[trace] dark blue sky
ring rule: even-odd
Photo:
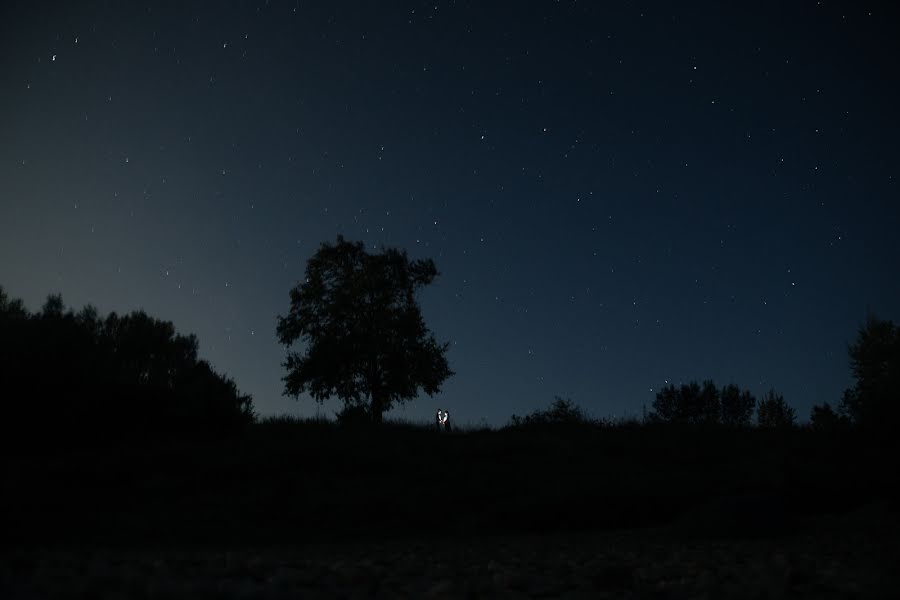
[[[202,354],[252,396],[259,413],[316,414],[314,402],[281,397],[284,349],[275,342],[275,316],[288,312],[288,294],[320,242],[344,236],[434,259],[442,275],[421,297],[424,314],[438,340],[452,340],[449,362],[456,374],[436,398],[424,397],[389,415],[428,420],[440,405],[458,422],[501,424],[564,395],[597,416],[639,415],[661,385],[705,378],[749,388],[759,395],[774,386],[805,420],[813,403],[837,401],[850,380],[846,349],[868,309],[894,321],[899,317],[898,72],[897,12],[887,4],[858,2],[722,3],[456,2],[322,3],[272,2],[217,3],[3,3],[0,14],[0,286],[35,310],[49,292],[61,292],[67,304],[123,313],[139,307],[199,336]]]

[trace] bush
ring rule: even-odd
[[[373,421],[369,408],[363,404],[346,404],[340,411],[336,413],[337,422],[341,425],[345,426],[350,425],[371,424]]]
[[[588,425],[597,423],[585,415],[584,411],[570,400],[556,396],[553,402],[548,409],[536,411],[522,418],[514,414],[511,416],[510,427],[525,427],[567,425]]]

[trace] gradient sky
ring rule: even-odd
[[[421,296],[424,315],[438,339],[453,342],[447,359],[456,373],[436,398],[424,396],[389,416],[429,420],[440,405],[458,422],[498,424],[567,396],[596,416],[640,415],[662,385],[704,378],[736,383],[760,395],[774,386],[805,420],[813,403],[837,402],[850,380],[846,348],[869,309],[884,318],[900,319],[900,206],[898,173],[900,19],[889,3],[806,1],[765,4],[640,2],[272,2],[17,2],[0,6],[0,285],[35,311],[49,292],[61,292],[67,305],[121,313],[140,308],[200,337],[200,353],[253,397],[258,413],[317,414],[313,401],[281,396],[284,350],[275,340],[276,315],[289,311],[288,293],[319,244],[342,235],[370,246],[396,246],[435,260],[441,275]],[[335,399],[320,410],[329,416],[340,406]]]

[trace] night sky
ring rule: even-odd
[[[597,417],[639,416],[662,385],[711,378],[721,385],[732,381],[760,395],[774,386],[806,421],[812,403],[836,403],[851,381],[846,349],[869,310],[883,318],[900,319],[898,157],[900,18],[889,4],[820,1],[765,4],[640,2],[407,2],[3,3],[0,16],[0,286],[36,311],[48,293],[61,292],[68,307],[93,303],[102,313],[142,309],[200,338],[200,354],[252,396],[258,413],[316,415],[316,403],[281,396],[285,349],[275,339],[276,316],[289,310],[289,293],[320,243],[337,237],[408,249],[412,258],[432,257],[441,274],[421,295],[423,313],[438,341],[452,341],[448,359],[455,374],[437,397],[424,396],[387,416],[427,421],[442,406],[458,424],[500,424],[567,396]],[[341,405],[333,399],[319,411],[331,416]]]

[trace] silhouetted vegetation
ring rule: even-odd
[[[900,330],[892,321],[880,320],[874,315],[869,315],[865,324],[859,329],[856,341],[848,349],[852,373],[856,381],[855,386],[845,391],[840,404],[840,412],[846,415],[856,424],[864,428],[885,430],[896,427],[900,420]]]
[[[796,413],[794,409],[787,404],[782,395],[778,394],[775,390],[770,390],[763,399],[759,403],[757,410],[757,419],[759,427],[770,428],[782,428],[794,426],[796,418]]]
[[[814,405],[811,410],[810,415],[810,425],[813,430],[821,432],[832,432],[850,427],[851,423],[850,419],[847,415],[841,414],[836,411],[826,402],[821,405]]]
[[[625,426],[595,422],[566,426],[510,427],[497,431],[455,429],[452,435],[437,434],[432,425],[385,422],[382,427],[345,427],[335,421],[267,418],[245,429],[240,438],[209,442],[186,437],[168,444],[88,454],[63,453],[44,463],[13,462],[0,486],[0,529],[11,543],[70,541],[158,543],[290,543],[372,537],[443,536],[667,526],[677,527],[679,535],[748,537],[781,535],[803,527],[804,519],[893,498],[876,450],[851,431],[840,442],[804,428],[744,429]]]
[[[252,398],[239,393],[233,381],[216,373],[206,361],[197,359],[198,338],[177,334],[172,323],[156,319],[139,310],[123,316],[112,313],[102,319],[91,305],[76,313],[65,309],[61,295],[50,295],[39,313],[30,314],[20,300],[10,301],[0,289],[0,389],[2,393],[4,434],[6,439],[28,437],[39,443],[75,439],[90,443],[110,438],[157,432],[232,432],[253,420]]]
[[[277,332],[280,342],[289,348],[299,340],[306,344],[305,354],[289,350],[286,361],[285,394],[297,396],[306,391],[320,403],[334,395],[343,400],[354,419],[366,414],[375,422],[380,423],[385,412],[395,405],[415,398],[420,388],[429,395],[438,392],[442,383],[452,374],[445,357],[449,344],[438,344],[425,325],[415,295],[416,290],[432,282],[438,273],[432,259],[410,261],[405,251],[389,248],[375,254],[367,253],[362,242],[351,243],[338,236],[337,244],[324,243],[308,262],[304,281],[290,291],[291,307],[287,316],[278,318]]]
[[[719,389],[711,380],[661,388],[648,419],[625,423],[593,418],[570,399],[555,397],[552,403],[497,430],[454,426],[452,435],[437,434],[433,423],[384,422],[381,427],[353,426],[372,423],[372,393],[363,372],[344,385],[368,394],[369,402],[346,400],[336,421],[272,417],[254,423],[251,401],[197,356],[197,338],[177,334],[172,325],[139,312],[101,317],[90,306],[77,313],[67,310],[59,296],[50,296],[40,312],[33,314],[0,292],[0,357],[4,436],[23,431],[38,436],[30,447],[18,436],[20,450],[47,442],[47,434],[74,439],[153,432],[151,444],[123,445],[114,452],[82,444],[55,450],[49,458],[7,451],[0,487],[0,527],[9,543],[273,543],[372,537],[442,536],[667,526],[678,535],[743,537],[778,536],[807,528],[810,519],[897,498],[883,465],[884,448],[828,403],[813,408],[810,427],[795,427],[795,412],[774,389],[760,402],[732,383]],[[323,320],[321,332],[354,330],[355,318],[333,307],[319,307],[335,321]],[[889,369],[861,368],[862,382],[880,381]],[[884,398],[867,391],[884,385],[864,383],[858,396],[878,405]],[[352,370],[337,370],[324,376],[336,386]],[[338,344],[319,357],[341,357],[344,346]],[[203,436],[196,433],[240,430],[237,436]],[[362,331],[358,343],[373,344],[374,331]],[[290,317],[279,323],[285,332],[295,324]],[[760,427],[748,427],[755,407]],[[179,428],[188,435],[156,435]],[[388,353],[375,356],[391,365]],[[394,258],[400,272],[407,262]]]
[[[355,425],[371,423],[372,419],[368,406],[364,404],[353,404],[347,403],[341,410],[336,413],[336,419],[338,424],[345,425]]]
[[[508,427],[531,427],[552,426],[595,425],[599,423],[588,417],[581,408],[570,399],[556,396],[549,408],[535,411],[524,418],[513,414]]]
[[[723,425],[734,427],[749,425],[756,405],[756,398],[747,390],[741,391],[739,387],[733,384],[728,384],[721,389],[721,421]]]
[[[653,403],[653,411],[648,416],[649,422],[668,423],[740,426],[749,426],[756,400],[749,391],[741,391],[735,384],[729,384],[719,390],[713,381],[707,380],[701,385],[695,381],[677,386],[673,384],[667,385],[658,392]]]

